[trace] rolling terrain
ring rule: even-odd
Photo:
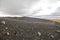
[[[50,20],[60,23],[60,18],[54,18],[50,19]]]
[[[19,18],[15,17],[0,17],[0,40],[60,40],[60,23],[59,23],[52,21],[44,19],[40,19],[27,17],[17,17]]]

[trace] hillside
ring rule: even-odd
[[[60,23],[60,18],[54,18],[50,19],[50,20]]]
[[[60,38],[59,34],[60,35],[59,33],[60,29],[60,24],[56,22],[42,19],[30,18],[29,17],[27,18],[28,17],[22,18],[15,19],[17,18],[13,19],[15,18],[11,18],[5,17],[6,18],[1,17],[0,20],[0,40],[59,40]],[[58,31],[57,32],[57,30],[58,30]]]
[[[34,18],[30,17],[6,17],[10,19],[15,19],[24,21],[29,22],[49,22],[47,21],[52,22],[54,21],[50,21],[45,19]]]

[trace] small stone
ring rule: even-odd
[[[56,32],[60,32],[60,30],[56,30]]]
[[[15,36],[17,33],[15,30],[14,32]]]
[[[21,34],[23,34],[22,31]]]
[[[1,23],[5,24],[5,21],[1,21]]]
[[[55,36],[51,35],[52,38],[55,38],[53,37]]]
[[[7,31],[7,35],[10,35],[9,31],[8,33]]]
[[[48,36],[52,34],[50,33],[49,33]]]
[[[8,27],[4,28],[7,29],[8,29]]]
[[[41,40],[43,40],[42,38]]]
[[[24,40],[24,38],[22,39]]]
[[[37,40],[36,38],[35,40]]]
[[[41,36],[41,32],[38,32],[38,35]]]

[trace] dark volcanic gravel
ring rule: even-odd
[[[46,19],[44,22],[44,20],[37,22],[31,22],[27,21],[29,22],[20,20],[6,18],[0,18],[0,40],[60,40],[60,27],[59,23],[58,23],[51,21],[47,21],[46,23]]]

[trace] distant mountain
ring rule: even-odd
[[[12,19],[21,20],[27,22],[33,22],[37,23],[42,22],[49,22],[47,21],[51,22],[52,22],[52,21],[45,19],[38,18],[26,17],[6,17],[10,19],[11,18]]]
[[[56,15],[44,15],[40,16],[35,17],[37,18],[47,19],[52,18],[60,18],[60,16]]]

